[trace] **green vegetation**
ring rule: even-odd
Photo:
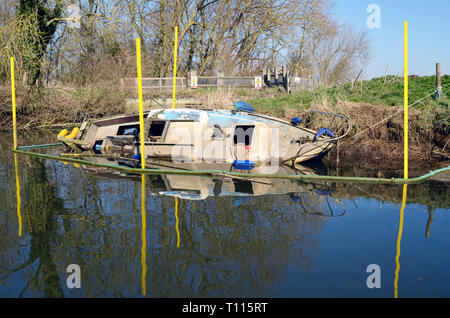
[[[329,88],[321,88],[311,91],[301,91],[286,95],[283,94],[271,99],[263,98],[257,98],[249,101],[258,111],[284,115],[285,109],[294,109],[303,110],[309,108],[326,99],[328,103],[334,105],[340,102],[352,102],[383,106],[396,106],[403,105],[403,78],[395,76],[386,76],[388,77],[375,78],[368,81],[362,81],[357,83],[353,86],[349,83],[342,85]],[[435,88],[435,76],[426,76],[424,77],[413,77],[409,79],[409,100],[410,104],[431,93]],[[450,95],[450,76],[446,75],[442,77],[442,90],[444,94]],[[432,96],[413,106],[418,109],[423,108],[425,104],[436,103]],[[447,109],[448,109],[448,99],[444,98],[438,104]]]

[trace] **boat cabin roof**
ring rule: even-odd
[[[148,112],[147,119],[155,116],[155,120],[162,120],[203,121],[208,123],[208,126],[218,125],[226,127],[232,126],[237,124],[240,125],[250,125],[259,122],[271,126],[290,125],[290,123],[279,119],[257,114],[242,112],[231,110],[196,109],[187,109],[178,108],[174,109],[153,109]]]

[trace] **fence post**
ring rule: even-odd
[[[218,88],[221,87],[219,88],[223,87],[224,83],[223,79],[224,75],[224,73],[220,72],[219,72],[217,76],[217,86]]]
[[[196,71],[190,71],[189,74],[189,88],[197,88],[197,82],[193,83],[192,82],[192,78],[195,77],[197,77]],[[194,84],[195,87],[193,87],[193,84]]]
[[[275,74],[275,82],[277,86],[279,83],[279,68],[276,66],[274,70]]]
[[[264,68],[262,69],[262,73],[263,87],[267,86],[265,85],[266,81],[266,69]]]
[[[291,86],[290,78],[290,74],[291,74],[289,70],[287,70],[286,73],[286,87],[287,91],[290,95],[291,91],[291,89],[290,84]]]
[[[121,78],[120,79],[121,92],[124,92],[124,80],[125,79]]]
[[[437,99],[439,99],[442,93],[441,79],[440,62],[436,63],[436,94]]]

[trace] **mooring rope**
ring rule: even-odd
[[[346,143],[360,135],[365,132],[373,128],[390,119],[391,118],[396,116],[404,111],[403,107],[396,112],[376,123],[367,128],[362,131],[357,133],[348,139],[347,138]],[[408,104],[408,108],[415,105],[423,100],[428,97],[436,93],[435,89],[433,92],[425,96],[420,99],[409,105]],[[341,151],[343,151],[356,144],[355,143],[355,142],[342,149]]]

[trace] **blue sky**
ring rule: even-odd
[[[403,71],[403,22],[408,20],[409,46],[409,74],[426,75],[435,75],[435,62],[441,62],[441,74],[450,74],[450,0],[367,0],[331,0],[333,7],[331,11],[335,18],[341,23],[348,23],[359,29],[366,30],[371,41],[372,58],[364,72],[366,78],[383,76],[387,73],[397,75],[401,75]],[[370,14],[366,10],[370,4],[377,4],[381,11],[381,28],[367,28],[366,21]]]

